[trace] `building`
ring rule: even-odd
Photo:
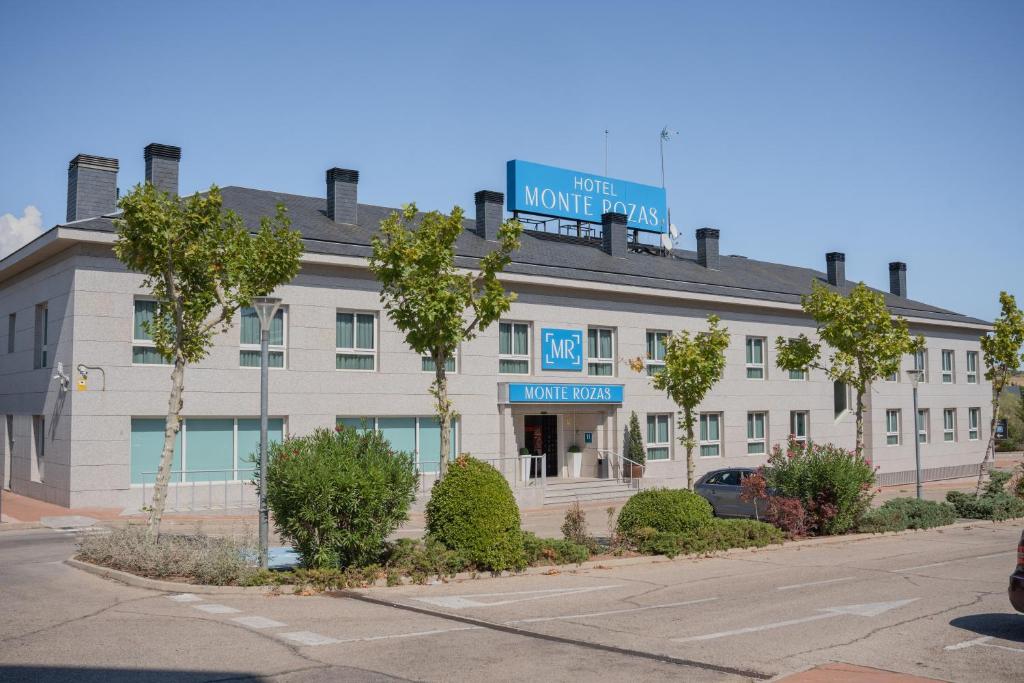
[[[645,429],[648,451],[644,485],[685,485],[685,453],[677,438],[675,406],[626,362],[644,356],[650,372],[658,366],[660,334],[703,326],[707,313],[719,314],[731,335],[726,374],[701,407],[697,473],[724,466],[762,464],[770,447],[794,436],[853,447],[855,430],[850,391],[827,380],[823,372],[788,373],[775,365],[774,339],[814,332],[798,301],[815,280],[846,290],[844,254],[828,253],[825,272],[721,254],[719,230],[696,230],[697,251],[664,251],[628,241],[625,215],[607,213],[599,225],[579,226],[572,236],[529,229],[502,280],[519,295],[507,317],[458,350],[449,387],[460,417],[454,429],[456,449],[492,460],[507,475],[523,505],[541,505],[546,489],[518,457],[521,447],[543,455],[547,485],[573,479],[573,444],[581,449],[580,477],[595,477],[602,454],[619,453],[630,412],[636,412]],[[67,506],[140,506],[156,466],[171,381],[140,324],[151,309],[139,275],[129,272],[112,256],[118,160],[78,154],[69,165],[67,220],[0,262],[0,418],[5,479],[16,492]],[[223,189],[224,203],[254,227],[282,201],[306,243],[300,275],[276,293],[285,302],[272,334],[270,405],[272,438],[301,434],[323,425],[367,423],[384,431],[395,446],[415,452],[426,478],[437,468],[439,431],[432,414],[430,361],[411,352],[381,309],[377,284],[365,265],[371,237],[390,209],[357,203],[358,171],[334,168],[326,172],[326,199],[229,186]],[[924,475],[929,479],[975,474],[983,456],[990,417],[990,386],[984,378],[978,339],[988,323],[907,298],[906,265],[892,262],[888,306],[928,340],[925,354],[905,360],[905,370],[918,365],[928,374],[920,389],[920,418],[912,419],[911,386],[903,374],[871,388],[866,419],[866,445],[884,483],[912,481],[915,437],[921,440]],[[213,500],[235,495],[229,482],[248,479],[247,457],[258,441],[258,333],[247,313],[219,338],[207,359],[187,371],[183,432],[179,438],[174,491]],[[504,213],[502,193],[482,190],[475,195],[476,213],[457,242],[458,263],[470,269],[491,247]],[[180,148],[154,144],[145,148],[146,180],[176,193]],[[547,357],[556,344],[564,357]]]

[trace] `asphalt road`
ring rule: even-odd
[[[743,553],[722,557],[428,586],[414,586],[305,597],[248,595],[184,596],[132,588],[83,573],[61,564],[73,551],[73,536],[52,531],[0,532],[0,681],[191,681],[240,680],[292,681],[479,680],[649,680],[726,681],[770,679],[828,662],[842,662],[951,681],[1020,681],[1024,676],[1024,616],[1013,613],[1006,599],[1007,579],[1014,563],[1019,526],[982,524],[975,527]]]

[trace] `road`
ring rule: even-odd
[[[663,680],[712,681],[766,680],[830,662],[841,662],[950,681],[1020,681],[1024,670],[1024,616],[1013,613],[1006,599],[1007,578],[1012,569],[1019,525],[984,523],[969,529],[950,529],[829,544],[795,546],[710,558],[427,586],[411,586],[318,596],[176,595],[128,587],[74,570],[61,562],[73,552],[74,537],[50,530],[0,532],[0,681],[203,681],[226,680],[298,681],[483,680]]]

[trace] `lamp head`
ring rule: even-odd
[[[260,323],[261,331],[265,332],[269,331],[271,324],[282,301],[280,298],[272,297],[255,297],[252,302]]]

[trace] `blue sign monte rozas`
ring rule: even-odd
[[[664,188],[518,160],[509,160],[507,164],[507,210],[600,224],[602,214],[611,212],[626,214],[628,227],[652,233],[667,233],[669,229],[667,218],[667,202]]]
[[[624,395],[623,385],[554,383],[534,383],[530,382],[518,383],[508,383],[508,403],[575,403],[579,404],[596,403],[609,403],[622,404]]]
[[[582,330],[575,330],[542,328],[541,335],[542,362],[541,366],[543,370],[583,371],[583,335]]]

